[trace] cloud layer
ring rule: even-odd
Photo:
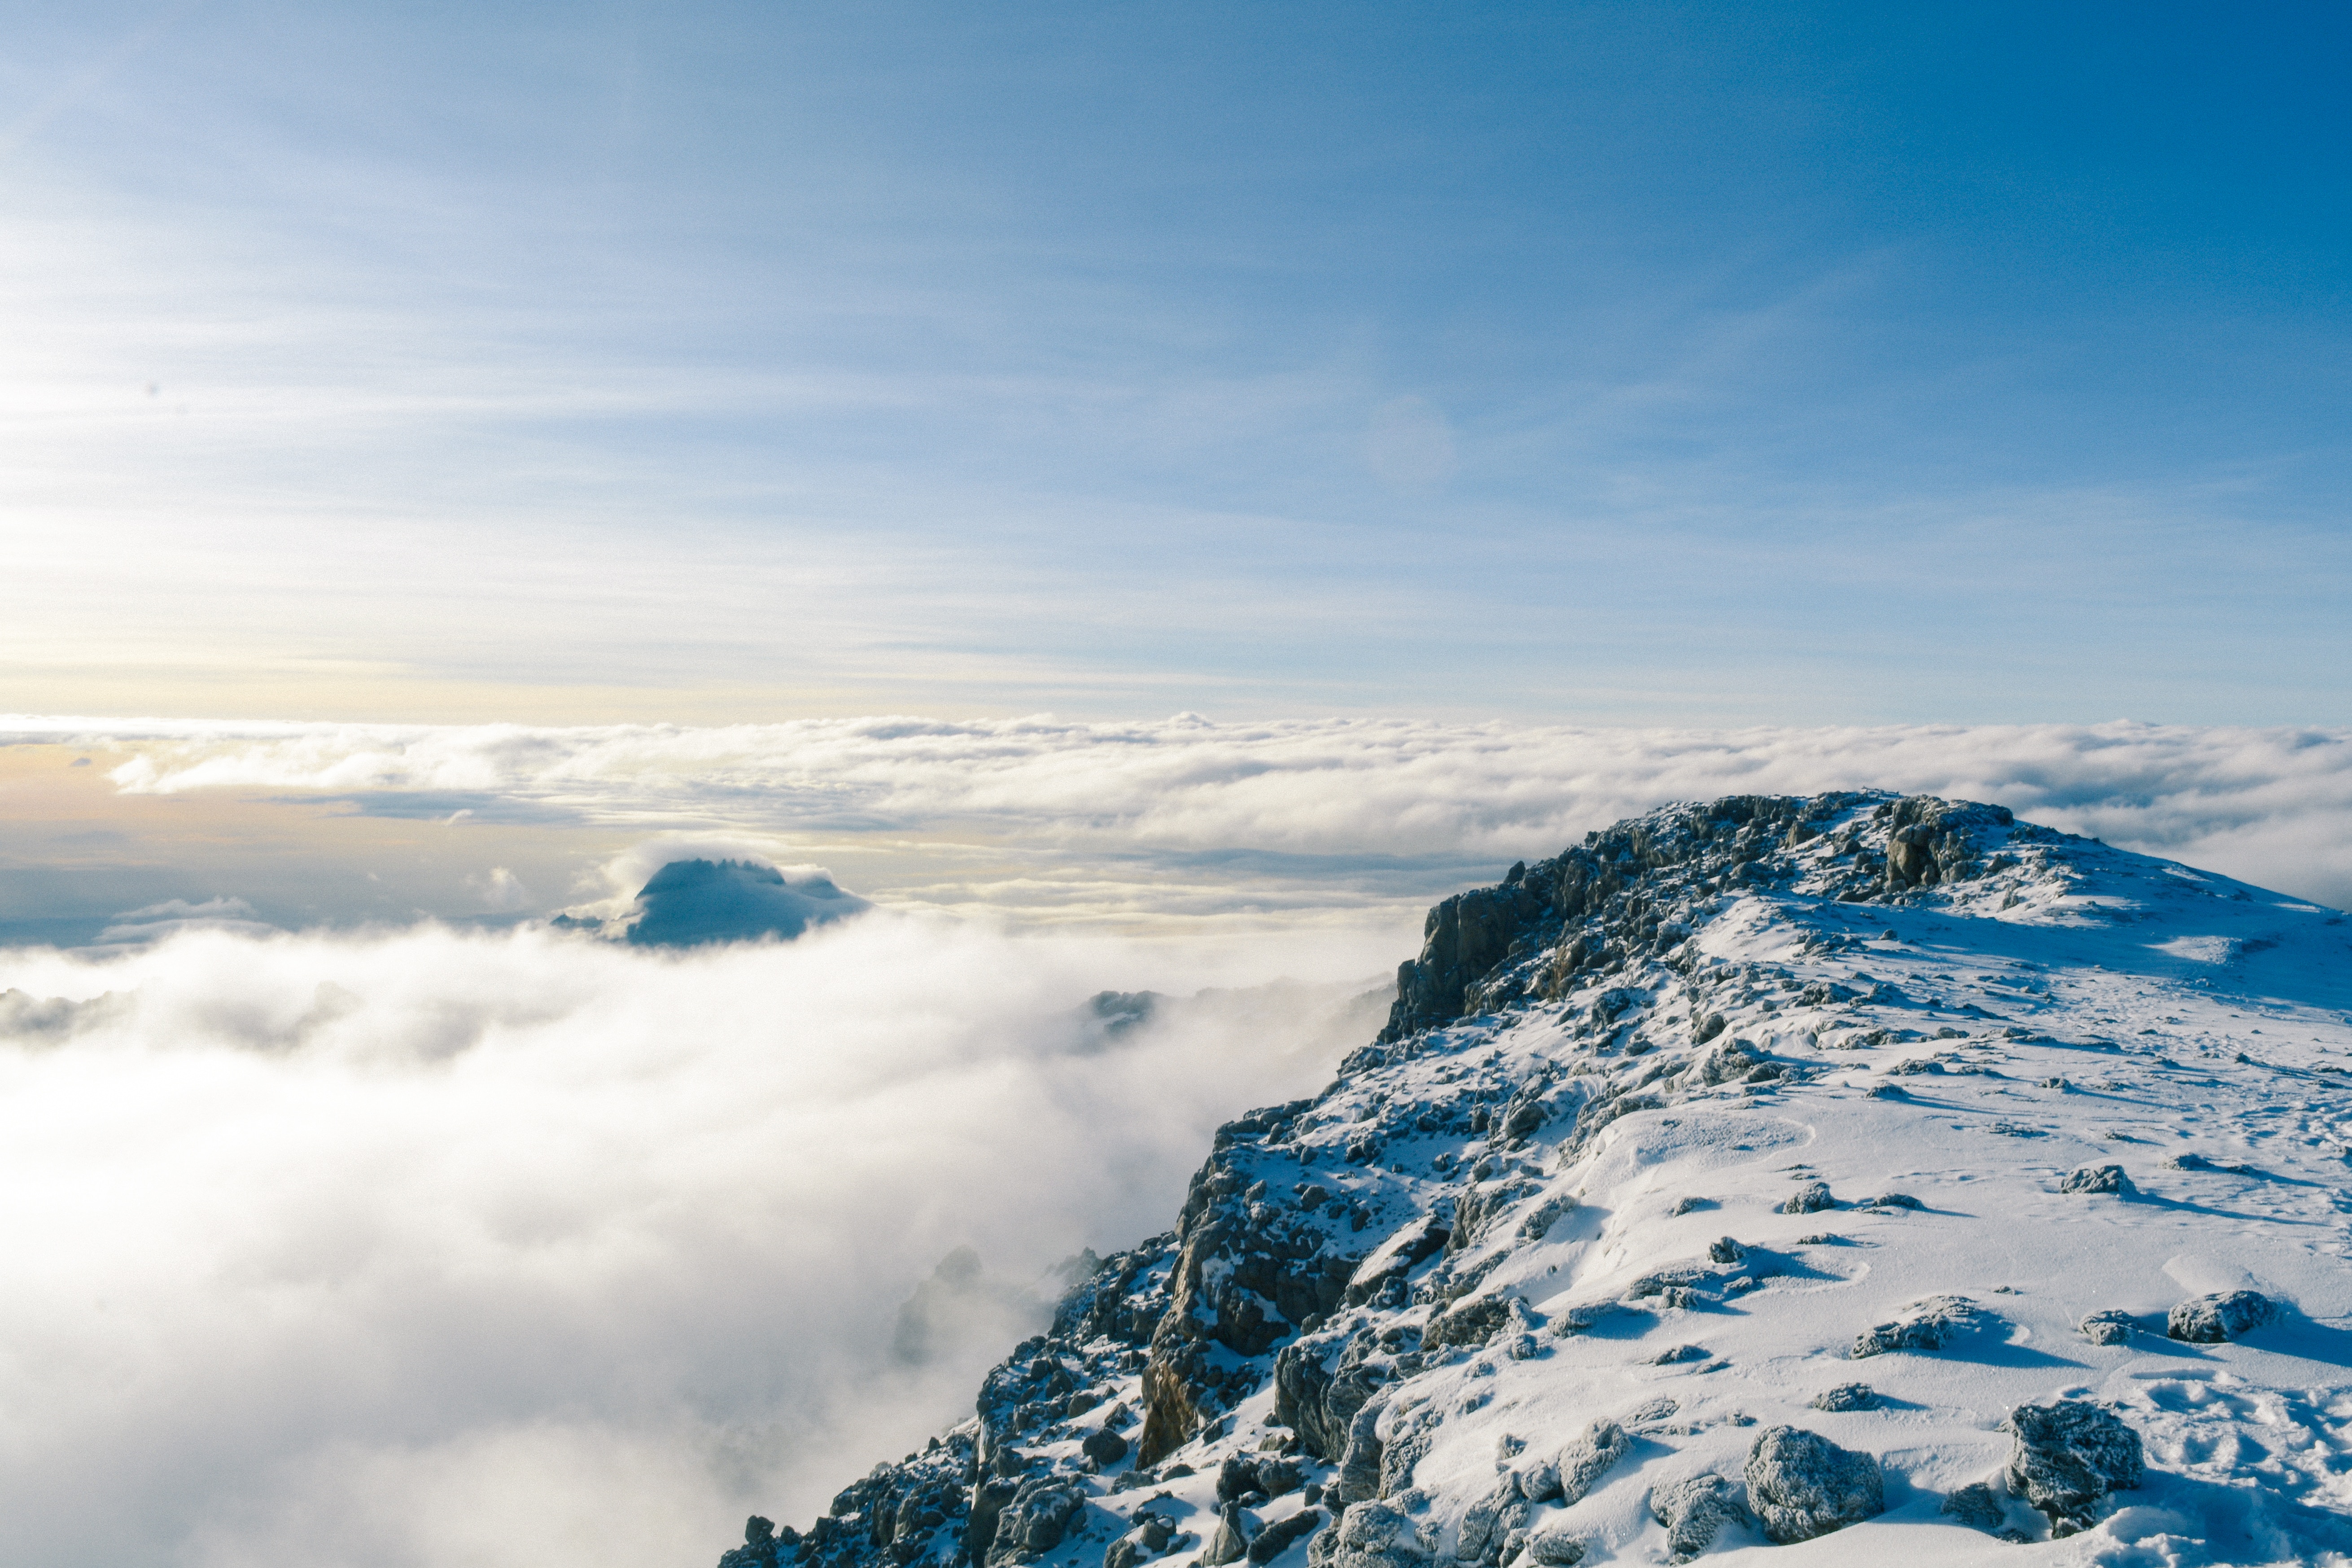
[[[971,1244],[1005,1278],[1024,1281],[1081,1245],[1118,1246],[1165,1223],[1214,1122],[1247,1105],[1309,1090],[1372,1020],[1328,989],[1210,997],[1111,1039],[1079,1004],[1103,981],[1196,980],[1117,944],[1012,937],[883,913],[778,945],[665,956],[550,933],[268,937],[194,931],[113,960],[0,952],[0,1181],[27,1195],[0,1220],[0,1495],[16,1555],[63,1568],[131,1559],[214,1568],[289,1562],[373,1568],[640,1564],[728,1537],[753,1508],[811,1512],[852,1473],[957,1418],[991,1342],[913,1371],[889,1358],[895,1308],[952,1247]]]
[[[1307,909],[1393,899],[1400,908],[1510,858],[1554,852],[1581,832],[1671,799],[1870,785],[1996,801],[2042,821],[2341,905],[2352,898],[2352,732],[2333,730],[2221,729],[2135,724],[1700,730],[1569,728],[1378,720],[1226,724],[1182,716],[1136,724],[874,718],[699,729],[234,725],[45,720],[8,721],[13,738],[110,742],[136,749],[112,773],[123,791],[171,794],[219,788],[333,795],[366,812],[414,813],[415,803],[602,827],[782,835],[803,843],[920,836],[1000,847],[1032,867],[1084,865],[1129,890],[1157,887],[1171,906],[1249,883],[1244,900]],[[901,890],[918,901],[1049,910],[1069,889],[981,885],[943,871],[940,889]],[[1109,906],[1079,894],[1079,914]]]

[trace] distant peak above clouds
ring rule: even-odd
[[[790,941],[811,928],[871,909],[869,901],[839,888],[825,870],[812,867],[780,868],[756,860],[693,858],[662,864],[638,892],[630,914],[610,921],[593,915],[560,915],[554,923],[568,928],[610,929],[631,945],[681,948],[774,938]]]

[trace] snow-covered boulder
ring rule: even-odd
[[[2100,1504],[2114,1491],[2138,1488],[2145,1475],[2140,1436],[2109,1410],[2086,1401],[2064,1400],[2053,1405],[2023,1405],[2013,1409],[2001,1426],[2014,1439],[2005,1475],[2010,1491],[2049,1517],[2054,1535],[2073,1534],[2089,1526]]]
[[[1818,1434],[1785,1426],[1767,1429],[1751,1447],[1744,1470],[1749,1501],[1769,1538],[1782,1543],[1809,1540],[1885,1511],[1885,1489],[1880,1465],[1874,1457],[1847,1450]]]
[[[1675,1563],[1686,1563],[1710,1547],[1725,1522],[1736,1520],[1745,1523],[1748,1517],[1730,1483],[1723,1476],[1710,1472],[1693,1476],[1654,1489],[1648,1505],[1653,1518],[1666,1529],[1668,1551]]]
[[[2261,1293],[2247,1289],[2192,1297],[2175,1305],[2168,1313],[2167,1333],[2172,1340],[2200,1343],[2223,1343],[2276,1321],[2283,1313],[2278,1304]]]

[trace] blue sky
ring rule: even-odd
[[[854,711],[1272,714],[1373,711],[1654,723],[2095,720],[2344,723],[2347,714],[2346,96],[2336,75],[2350,27],[2326,8],[1679,7],[259,6],[20,6],[0,76],[0,326],[16,347],[0,396],[0,503],[30,591],[0,642],[0,709],[407,719],[697,720]]]

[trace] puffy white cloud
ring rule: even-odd
[[[971,1244],[1003,1276],[1026,1280],[1082,1245],[1108,1247],[1165,1225],[1216,1121],[1312,1089],[1374,1020],[1343,991],[1296,987],[1209,997],[1112,1037],[1081,1004],[1102,985],[1192,988],[1224,974],[1183,953],[879,912],[782,943],[667,954],[536,931],[252,936],[199,929],[109,956],[0,952],[0,1183],[25,1197],[0,1216],[0,1495],[14,1558],[67,1568],[132,1559],[225,1567],[297,1561],[327,1568],[582,1568],[714,1557],[752,1510],[809,1517],[851,1475],[959,1417],[995,1340],[947,1336],[950,1352],[920,1368],[890,1357],[896,1307],[952,1247]]]

